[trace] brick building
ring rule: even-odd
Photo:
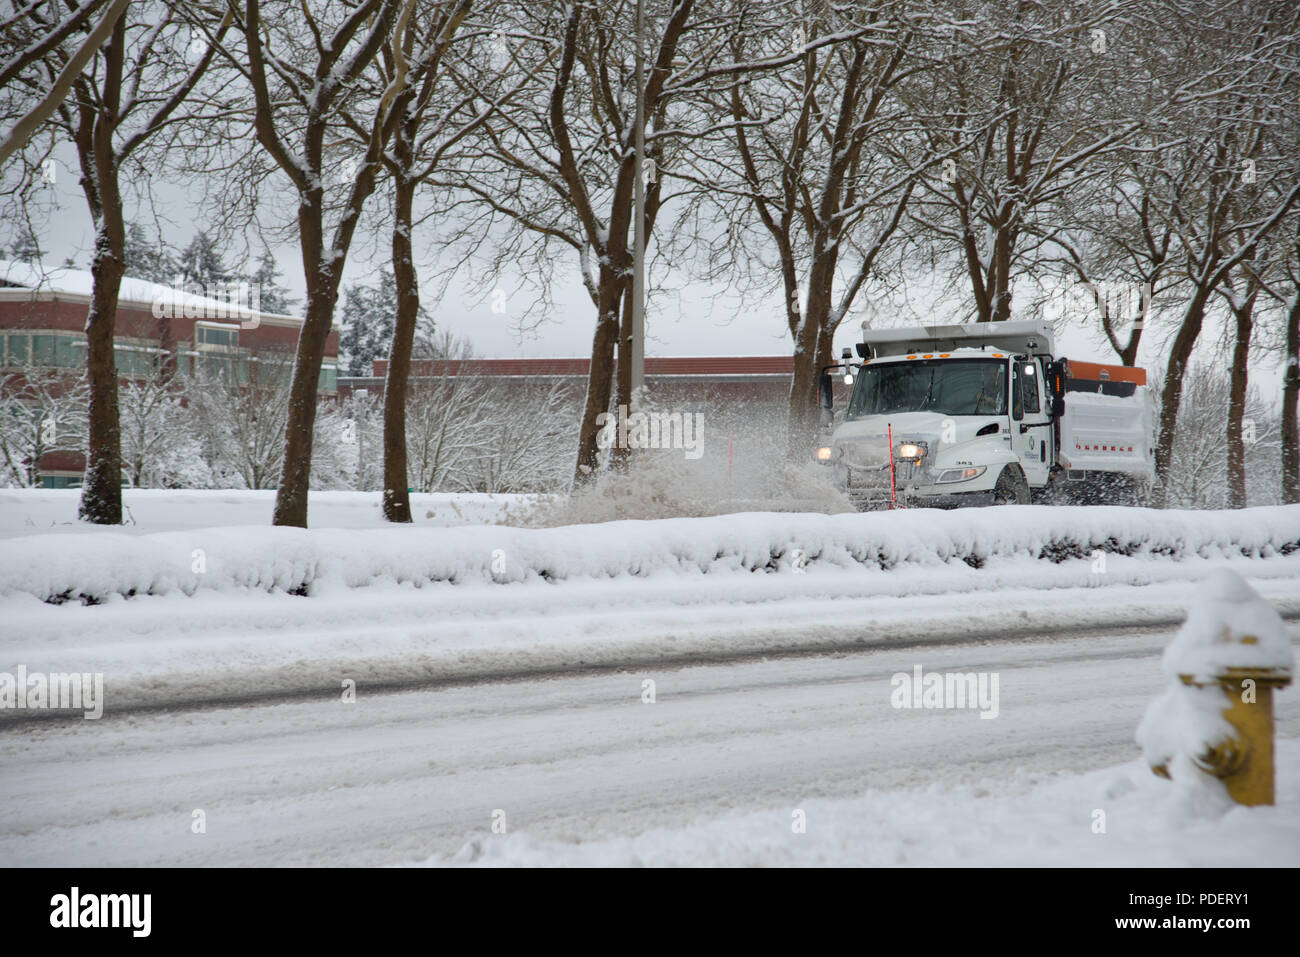
[[[792,356],[727,356],[719,357],[646,357],[646,386],[654,401],[665,406],[702,403],[725,404],[732,407],[757,404],[784,407],[788,402],[793,365]],[[523,383],[561,383],[578,396],[585,395],[590,362],[588,358],[515,358],[509,359],[413,360],[411,376],[412,385],[458,376],[483,377],[507,385]],[[360,389],[382,394],[388,361],[375,359],[370,377],[340,377],[338,390],[341,397]]]
[[[115,361],[121,379],[147,379],[165,371],[173,371],[183,378],[199,370],[220,371],[245,385],[257,383],[259,356],[293,354],[302,322],[300,317],[265,314],[254,308],[256,299],[247,288],[216,291],[216,295],[200,295],[198,290],[179,290],[131,277],[123,277],[116,315]],[[5,394],[23,396],[24,375],[34,368],[64,370],[71,384],[86,368],[85,322],[90,301],[91,273],[67,268],[39,270],[26,263],[0,260],[0,360]],[[55,450],[41,455],[39,471],[43,487],[63,487],[79,484],[86,464],[81,454]],[[330,332],[319,388],[323,397],[337,396],[338,332]]]

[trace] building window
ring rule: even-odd
[[[227,325],[216,326],[212,325],[195,324],[195,345],[201,347],[235,348],[238,344],[238,327]]]
[[[201,356],[198,361],[200,373],[208,377],[219,378],[229,383],[232,372],[232,362],[230,358],[209,356]]]
[[[6,337],[7,345],[4,357],[4,366],[9,367],[21,367],[27,365],[30,353],[29,344],[29,334],[11,334]]]
[[[333,363],[323,363],[321,369],[318,391],[322,393],[333,393],[337,392],[338,386],[338,376],[337,365]]]
[[[156,371],[156,357],[152,352],[142,348],[115,345],[115,359],[118,375],[144,377],[150,376]]]
[[[31,354],[33,364],[46,367],[73,368],[84,366],[86,362],[86,343],[71,336],[52,334],[36,334],[31,337]]]

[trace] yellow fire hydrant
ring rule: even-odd
[[[1273,805],[1275,800],[1274,737],[1273,691],[1291,684],[1290,676],[1273,668],[1227,668],[1213,678],[1225,696],[1223,716],[1235,731],[1232,736],[1210,745],[1192,759],[1198,768],[1222,780],[1231,798],[1241,805]],[[1188,686],[1205,687],[1194,675],[1179,675],[1182,682]],[[1167,770],[1156,768],[1156,772],[1168,776]],[[1251,636],[1243,636],[1243,643],[1250,643]]]
[[[1220,780],[1232,801],[1244,805],[1273,805],[1275,797],[1273,692],[1290,684],[1295,660],[1285,625],[1275,610],[1236,574],[1223,569],[1212,574],[1203,584],[1182,628],[1165,651],[1162,664],[1171,681],[1164,694],[1151,704],[1138,729],[1137,740],[1155,774],[1193,786],[1202,775]]]

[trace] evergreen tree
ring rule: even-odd
[[[12,244],[6,252],[4,248],[0,246],[0,258],[5,258],[35,266],[40,266],[43,254],[39,244],[39,240],[27,222],[20,222],[17,227]]]
[[[160,240],[152,241],[144,227],[135,222],[128,222],[124,247],[125,275],[162,284],[172,284],[179,269],[176,257]]]
[[[392,338],[396,312],[396,281],[391,271],[384,269],[378,287],[355,283],[346,286],[342,311],[342,331],[340,337],[340,363],[343,374],[351,376],[371,376],[373,359],[387,358]],[[418,322],[414,355],[420,357],[433,355],[433,318],[421,307]]]
[[[259,258],[257,269],[247,278],[251,285],[258,290],[260,297],[260,311],[267,314],[290,315],[298,300],[289,294],[289,290],[277,281],[281,271],[274,257],[269,250],[264,250]]]
[[[199,230],[191,242],[181,253],[179,259],[179,271],[184,282],[201,284],[205,288],[227,284],[236,278],[234,273],[225,264],[222,253],[204,230]]]
[[[384,283],[377,288],[357,283],[346,286],[342,316],[342,331],[340,337],[340,367],[350,376],[367,376],[371,374],[373,360],[386,355],[387,343],[391,340],[395,314],[395,302],[386,310],[383,295]]]

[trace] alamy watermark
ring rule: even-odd
[[[37,710],[81,710],[86,720],[99,719],[103,713],[103,673],[29,673],[24,665],[18,665],[14,673],[0,671],[0,709]]]
[[[683,449],[687,460],[697,460],[703,456],[704,413],[628,411],[627,405],[619,405],[616,413],[602,412],[597,417],[596,424],[600,431],[597,435],[597,445],[603,450],[613,445],[621,449]]]
[[[999,674],[995,672],[965,673],[923,672],[922,666],[917,664],[911,673],[903,672],[895,673],[891,679],[891,705],[897,709],[909,708],[926,709],[979,709],[981,719],[997,718],[999,711]]]
[[[51,899],[50,926],[56,928],[118,928],[131,930],[133,936],[139,938],[151,936],[151,894],[145,893],[102,894],[82,893],[79,887],[73,886],[68,894],[56,894]]]
[[[171,287],[159,287],[152,302],[153,318],[184,318],[206,320],[238,320],[242,328],[250,329],[259,326],[261,317],[261,284],[242,281],[203,283],[185,281],[177,276]]]

